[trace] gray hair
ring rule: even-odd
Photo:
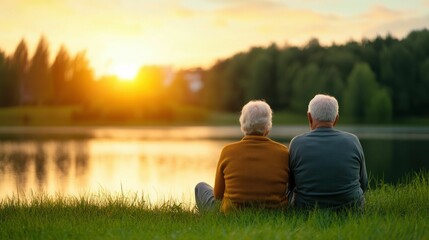
[[[240,119],[239,119],[241,126],[241,131],[246,135],[263,135],[266,131],[270,131],[272,126],[272,111],[269,105],[265,101],[257,100],[252,100],[243,106],[241,113]]]
[[[317,94],[309,103],[308,107],[308,111],[311,115],[313,119],[324,122],[334,122],[338,114],[339,110],[338,102],[335,97],[327,95],[321,94]]]

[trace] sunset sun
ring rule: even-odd
[[[117,64],[119,65],[112,66],[110,71],[111,73],[112,74],[117,76],[120,80],[125,81],[133,81],[137,73],[138,67],[130,64]]]

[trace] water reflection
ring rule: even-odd
[[[396,183],[401,181],[408,177],[411,172],[418,172],[421,170],[429,170],[429,160],[426,154],[426,150],[429,143],[429,139],[424,140],[419,138],[415,139],[401,139],[365,139],[361,140],[362,145],[366,156],[367,169],[375,179],[389,183]]]
[[[142,195],[154,203],[166,199],[172,199],[193,203],[193,187],[199,181],[213,182],[214,174],[219,151],[226,142],[205,140],[181,141],[164,141],[93,139],[87,140],[51,141],[38,140],[30,141],[12,141],[0,143],[0,197],[4,197],[19,194],[28,194],[32,192],[44,192],[50,194],[58,193],[76,195],[104,191],[110,193],[129,193]]]
[[[121,193],[131,193],[143,196],[155,203],[168,199],[172,199],[193,204],[193,188],[198,181],[213,183],[215,170],[219,154],[225,144],[242,137],[238,126],[230,127],[121,128],[0,128],[0,199],[8,196],[33,192],[57,193],[75,195],[104,191],[110,194]],[[429,142],[429,128],[384,128],[366,127],[360,128],[351,127],[342,129],[357,134],[360,138],[365,152],[368,171],[372,176],[383,177],[386,182],[394,182],[411,171],[417,171],[421,168],[429,169],[429,163],[425,153]],[[294,135],[308,131],[308,126],[275,126],[270,136],[274,139],[287,144]]]
[[[214,176],[213,169],[215,169],[219,150],[225,142],[204,140],[200,141],[143,141],[139,140],[127,141],[113,141],[109,139],[92,141],[88,144],[91,154],[91,165],[89,168],[91,172],[88,187],[92,189],[96,189],[101,186],[108,186],[110,191],[138,191],[143,195],[155,202],[159,199],[180,199],[188,202],[193,200],[193,187],[197,181],[203,180],[212,182]]]
[[[77,143],[73,141],[4,141],[0,145],[1,158],[0,161],[0,188],[1,186],[0,196],[4,196],[14,194],[27,194],[30,192],[39,192],[54,193],[58,192],[73,193],[73,184],[81,182],[78,178],[87,174],[87,167],[89,159],[87,154],[82,154],[82,143]]]

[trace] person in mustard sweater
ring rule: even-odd
[[[285,208],[288,204],[287,192],[290,172],[289,167],[289,152],[287,147],[280,143],[274,141],[267,137],[272,127],[272,111],[269,105],[263,101],[258,100],[248,102],[242,109],[241,115],[239,119],[244,136],[240,141],[229,144],[224,147],[221,152],[216,171],[214,188],[204,182],[198,183],[195,188],[195,196],[197,208],[202,211],[214,208],[220,204],[220,211],[226,213],[234,209],[249,206],[267,208]]]

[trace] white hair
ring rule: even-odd
[[[308,111],[311,115],[313,119],[324,122],[334,122],[338,114],[339,110],[338,102],[335,97],[327,95],[321,94],[317,94],[309,103],[308,107]]]
[[[241,127],[241,131],[246,135],[262,135],[268,131],[270,131],[272,126],[272,111],[269,105],[265,101],[257,100],[252,100],[243,106],[241,113],[240,119],[239,119]]]

